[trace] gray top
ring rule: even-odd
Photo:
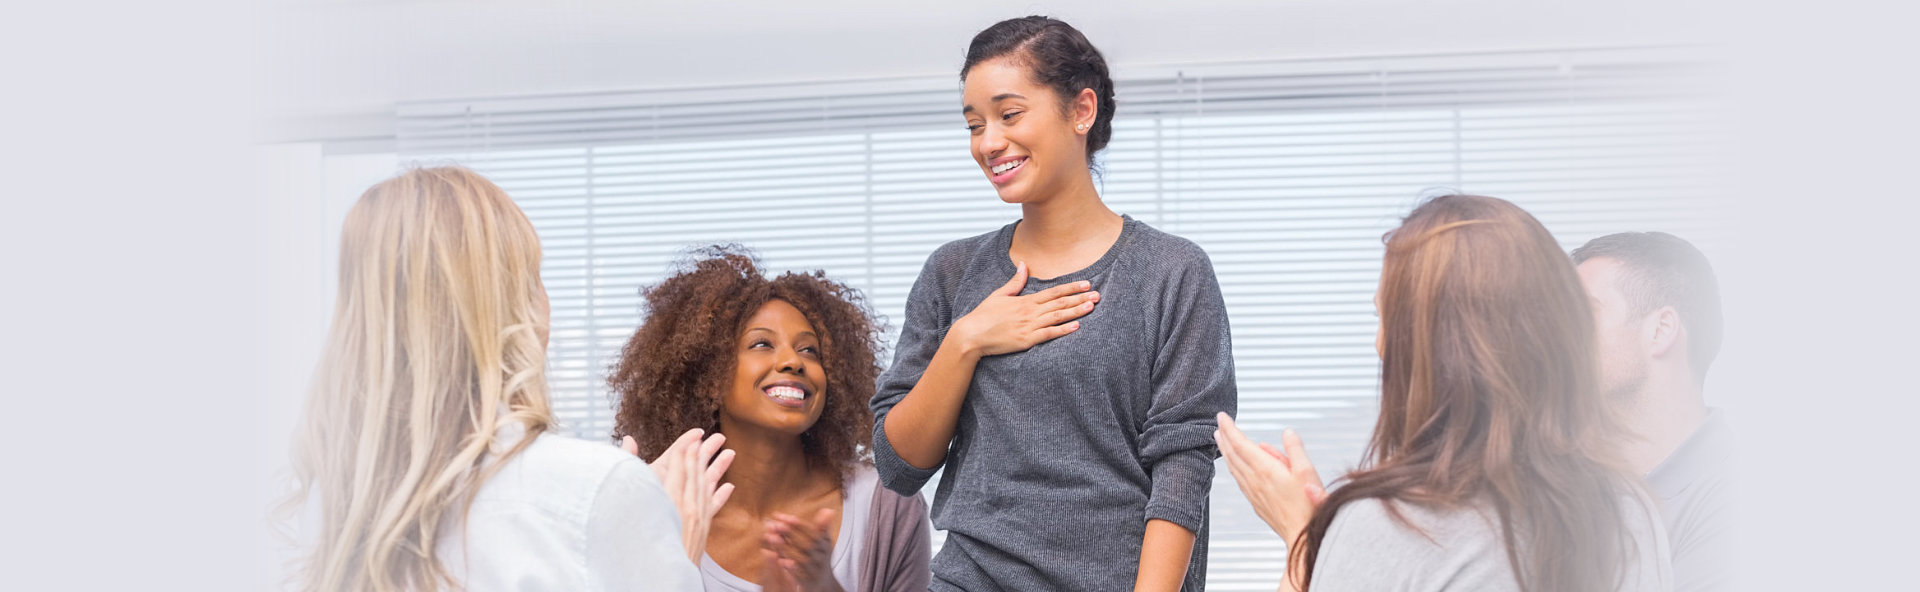
[[[843,589],[850,592],[861,590],[859,586],[860,549],[865,548],[873,496],[877,487],[877,474],[869,467],[859,464],[844,485],[840,524],[837,537],[829,556],[830,569]],[[700,568],[705,590],[709,592],[760,592],[763,587],[725,570],[708,555],[703,554]]]
[[[1683,444],[1647,476],[1649,485],[1660,505],[1672,543],[1677,592],[1695,592],[1730,589],[1730,572],[1732,459],[1732,447],[1723,414],[1718,409],[1711,409],[1705,421]]]
[[[1207,500],[1217,453],[1212,441],[1215,412],[1235,413],[1237,400],[1226,311],[1210,261],[1197,245],[1128,217],[1114,246],[1095,264],[1066,276],[1028,281],[1025,294],[1084,279],[1103,297],[1078,331],[1023,352],[981,359],[973,375],[932,507],[933,526],[948,531],[944,546],[932,562],[932,590],[1130,590],[1147,520],[1164,519],[1197,532],[1186,589],[1203,589],[1206,559]],[[883,485],[904,495],[919,490],[936,472],[906,464],[888,443],[883,427],[888,412],[913,388],[951,325],[1016,273],[1008,252],[1017,222],[990,233],[946,244],[931,255],[911,290],[893,365],[881,376],[872,406],[875,412],[874,457]]]
[[[1382,499],[1355,500],[1339,508],[1323,542],[1313,569],[1312,592],[1425,592],[1458,591],[1517,592],[1521,591],[1491,511],[1469,509],[1439,510],[1408,503],[1394,503],[1408,523],[1394,519]],[[1664,529],[1647,503],[1631,496],[1623,511],[1638,561],[1630,561],[1621,592],[1671,591],[1672,577]]]

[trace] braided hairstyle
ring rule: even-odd
[[[1062,108],[1070,118],[1072,101],[1084,88],[1093,90],[1097,99],[1096,119],[1086,135],[1086,157],[1091,167],[1095,153],[1105,148],[1112,136],[1112,122],[1115,106],[1113,86],[1107,63],[1100,51],[1091,44],[1081,32],[1061,20],[1043,16],[1029,16],[1001,21],[978,33],[971,41],[961,72],[962,83],[973,67],[983,62],[1001,58],[1011,58],[1026,68],[1034,80],[1052,89],[1061,99]]]

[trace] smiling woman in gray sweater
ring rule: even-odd
[[[949,243],[931,255],[912,289],[894,363],[880,378],[874,400],[874,458],[883,484],[908,495],[945,467],[933,506],[933,524],[949,533],[933,564],[932,590],[1198,590],[1204,585],[1208,493],[1213,475],[1215,412],[1235,412],[1236,398],[1227,316],[1211,264],[1199,246],[1107,209],[1094,189],[1088,163],[1111,135],[1112,85],[1099,52],[1065,22],[1030,16],[999,23],[976,36],[963,69],[963,112],[973,135],[972,154],[1003,200],[1022,205],[1022,219],[990,233]]]

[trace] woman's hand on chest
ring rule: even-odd
[[[1078,319],[1092,312],[1100,297],[1098,292],[1091,291],[1091,283],[1086,281],[1073,282],[1028,295],[1020,295],[1028,279],[1027,267],[1022,262],[1011,280],[990,294],[971,311],[954,322],[947,335],[947,339],[956,340],[963,352],[976,357],[992,356],[1025,351],[1040,343],[1064,336],[1080,328]]]

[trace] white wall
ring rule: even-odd
[[[929,3],[820,0],[805,2],[666,2],[629,0],[505,1],[309,1],[283,3],[265,13],[257,83],[271,122],[261,133],[270,141],[390,137],[392,107],[397,101],[589,91],[954,74],[972,34],[1000,19],[1034,13],[1058,16],[1081,28],[1107,55],[1121,77],[1130,66],[1196,62],[1697,42],[1703,12],[1692,1],[1386,0],[1231,0],[1215,2],[1090,1]]]
[[[252,399],[260,412],[245,423],[255,474],[265,477],[252,482],[262,509],[278,502],[290,491],[291,477],[288,449],[306,402],[306,393],[330,323],[337,281],[339,233],[346,213],[366,188],[396,173],[398,163],[392,154],[340,155],[326,156],[319,142],[258,146],[251,150],[252,194],[266,210],[259,220],[263,251],[272,257],[255,289],[263,311],[259,330],[269,336],[269,345],[257,354],[263,383]],[[289,526],[255,519],[252,533],[259,541],[257,546],[269,565],[278,568],[294,558],[295,550],[271,530]],[[274,589],[284,573],[272,568],[260,570],[255,589]],[[289,533],[304,541],[298,528]]]
[[[268,360],[269,391],[277,395],[265,398],[267,418],[264,425],[271,438],[290,438],[330,322],[337,284],[339,236],[346,213],[368,187],[398,173],[398,162],[393,154],[325,155],[320,143],[292,143],[256,147],[252,152],[256,196],[271,206],[264,222],[267,252],[275,254],[265,282],[263,300],[271,309],[265,317],[276,344]],[[276,472],[284,469],[285,455],[278,450],[266,460]]]

